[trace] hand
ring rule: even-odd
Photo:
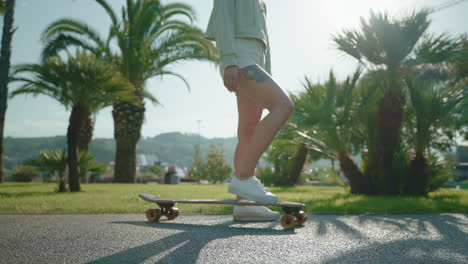
[[[225,68],[224,73],[224,84],[227,89],[231,92],[236,92],[240,82],[240,71],[238,67],[234,65]]]

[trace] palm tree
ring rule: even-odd
[[[3,143],[4,125],[7,106],[7,101],[9,78],[10,67],[11,51],[11,46],[13,35],[16,30],[17,29],[13,29],[14,19],[15,0],[0,0],[0,14],[4,16],[4,21],[2,35],[2,40],[0,54],[0,183],[3,183],[4,179],[3,172]]]
[[[468,58],[468,35],[465,34],[460,37],[460,44],[458,48],[459,52],[459,54],[454,61],[455,66],[456,70],[455,70],[457,78],[455,79],[460,80],[468,78],[468,62],[466,58]]]
[[[377,192],[383,194],[398,194],[400,185],[399,177],[394,170],[393,162],[395,154],[401,141],[401,130],[405,103],[404,98],[404,86],[403,75],[406,69],[427,63],[438,63],[447,61],[453,53],[455,43],[443,35],[436,37],[429,37],[426,33],[430,23],[428,17],[429,11],[421,10],[399,19],[391,19],[388,14],[370,12],[370,17],[367,21],[361,17],[361,30],[346,30],[341,34],[333,37],[338,49],[353,57],[370,70],[380,71],[384,73],[378,84],[379,88],[383,90],[383,96],[380,102],[375,123],[375,139],[369,146],[369,150],[376,154],[370,157],[370,171],[377,184]]]
[[[173,3],[164,5],[158,0],[127,0],[120,19],[105,0],[95,0],[104,9],[110,18],[112,23],[106,40],[102,39],[92,27],[83,22],[71,19],[61,19],[48,26],[43,35],[48,44],[41,55],[44,59],[55,55],[67,46],[79,46],[89,50],[98,57],[107,60],[116,65],[121,73],[134,87],[134,93],[139,99],[140,105],[136,106],[125,102],[117,101],[113,103],[114,135],[116,142],[115,173],[114,182],[135,182],[136,162],[136,146],[140,137],[142,124],[144,119],[145,106],[143,101],[145,97],[157,103],[157,100],[148,93],[146,85],[147,80],[156,76],[173,75],[180,78],[188,85],[185,79],[180,75],[167,68],[172,65],[183,60],[204,60],[217,61],[214,44],[205,38],[203,31],[179,18],[187,18],[191,23],[195,16],[193,9],[188,5],[180,3]],[[117,52],[112,51],[110,45],[114,40],[118,50]]]
[[[308,156],[309,150],[306,145],[295,133],[297,130],[297,125],[291,122],[287,122],[287,125],[283,127],[275,138],[267,152],[265,154],[266,160],[273,164],[274,168],[274,176],[272,184],[274,185],[289,186],[295,185],[298,181]],[[299,105],[298,100],[300,99],[292,93],[290,96],[296,106]],[[292,116],[289,120],[293,120]]]
[[[308,148],[325,156],[333,160],[338,160],[340,164],[340,169],[349,180],[351,187],[351,192],[356,194],[360,193],[367,194],[371,193],[371,184],[369,180],[362,172],[350,155],[354,148],[362,139],[358,132],[357,121],[360,105],[366,105],[365,101],[357,103],[354,92],[361,73],[358,69],[351,78],[349,77],[342,83],[338,83],[332,71],[329,78],[325,84],[314,84],[306,77],[303,86],[306,91],[299,95],[300,99],[295,99],[296,105],[296,112],[293,116],[292,122],[298,127],[297,133]]]
[[[463,137],[464,135],[464,140],[468,141],[468,82],[468,35],[465,34],[460,37],[460,39],[457,56],[456,55],[452,63],[453,67],[453,71],[449,70],[450,73],[455,73],[450,75],[455,77],[453,81],[457,83],[463,90],[464,98],[455,111],[459,118],[457,118],[458,122],[456,122],[455,127],[457,131],[461,131]]]
[[[57,175],[59,178],[59,183],[58,192],[67,192],[65,177],[65,173],[67,168],[68,163],[67,154],[67,149],[61,150],[45,150],[41,151],[38,157],[26,160],[23,164],[36,167],[39,171]],[[85,168],[88,170],[101,174],[106,172],[107,165],[98,163],[95,160],[95,158],[90,152],[80,151],[78,161],[80,165],[80,168]]]
[[[93,55],[78,50],[75,58],[68,53],[68,61],[64,62],[59,56],[49,58],[41,64],[24,64],[16,66],[15,74],[27,73],[32,74],[32,77],[14,77],[13,80],[24,83],[21,87],[12,93],[12,96],[23,94],[44,94],[57,100],[67,108],[71,110],[67,134],[69,179],[70,191],[80,191],[80,187],[78,167],[78,150],[79,134],[82,129],[87,117],[92,113],[96,112],[106,106],[110,105],[116,100],[120,100],[132,103],[136,102],[135,96],[132,93],[132,85],[122,77],[112,66]]]
[[[36,167],[39,171],[57,175],[59,178],[58,188],[58,192],[65,192],[67,191],[65,179],[65,174],[67,166],[67,152],[64,148],[64,150],[47,150],[41,151],[37,158],[30,159],[26,160],[23,164]]]
[[[99,163],[96,161],[96,157],[90,152],[86,151],[79,151],[79,157],[78,161],[80,169],[83,168],[87,171],[88,171],[95,174],[104,174],[108,172],[108,164],[104,163]]]
[[[300,177],[302,172],[303,172],[304,166],[306,164],[309,151],[309,150],[304,143],[302,143],[297,145],[297,150],[295,154],[292,159],[292,165],[290,173],[290,180],[289,185],[294,185],[298,183]]]
[[[457,106],[463,99],[463,92],[458,86],[452,87],[443,87],[431,82],[419,80],[410,75],[404,78],[410,93],[411,106],[414,112],[415,121],[413,126],[409,125],[412,129],[415,154],[410,164],[410,173],[408,181],[406,193],[417,195],[425,195],[429,190],[430,177],[428,164],[425,153],[429,151],[430,143],[435,140],[439,135],[436,131],[444,126],[447,127],[452,127],[455,120],[452,116]]]

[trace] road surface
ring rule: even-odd
[[[157,223],[147,223],[143,213],[136,214],[67,215],[63,214],[35,215],[18,215],[0,214],[0,263],[282,263],[468,263],[468,215],[458,214],[386,215],[309,215],[305,226],[292,230],[283,230],[279,223],[245,223],[233,222],[231,215],[215,215],[181,214],[176,220]]]

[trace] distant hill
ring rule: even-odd
[[[137,149],[138,153],[153,155],[157,155],[161,161],[183,167],[190,167],[195,153],[194,147],[200,140],[201,150],[206,154],[208,149],[211,144],[222,144],[222,150],[233,167],[233,161],[234,153],[237,142],[237,138],[213,138],[209,139],[195,134],[183,134],[179,132],[172,132],[170,133],[164,133],[151,138],[147,137],[140,140]],[[54,137],[26,138],[20,138],[6,137],[4,141],[5,167],[11,169],[15,164],[19,163],[28,158],[35,157],[41,150],[48,149],[59,149],[66,148],[66,136],[56,136]],[[99,162],[109,162],[114,160],[115,154],[115,143],[114,139],[106,138],[94,138],[91,144],[91,151],[96,157]]]
[[[201,149],[205,156],[210,145],[213,144],[221,144],[224,153],[231,166],[233,166],[234,153],[237,142],[237,137],[225,138],[206,138],[197,134],[189,133],[172,132],[160,134],[151,138],[150,137],[142,138],[139,143],[137,149],[138,153],[158,156],[160,160],[169,164],[184,167],[190,167],[195,153],[194,147],[200,140]],[[56,137],[20,138],[6,137],[4,141],[5,165],[6,169],[11,169],[17,164],[28,158],[35,157],[41,150],[48,149],[59,149],[66,148],[66,136],[55,136]],[[113,138],[94,138],[91,144],[91,151],[96,157],[99,162],[107,162],[114,161],[115,153],[115,142]],[[314,167],[330,167],[330,162],[326,160],[321,160],[313,164]],[[260,159],[259,165],[262,166],[268,163]]]

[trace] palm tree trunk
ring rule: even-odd
[[[417,151],[415,155],[414,159],[411,160],[410,165],[410,170],[409,181],[407,187],[407,194],[418,195],[423,195],[427,194],[428,190],[429,181],[428,166],[427,161],[422,151]]]
[[[375,170],[376,190],[377,194],[394,195],[399,193],[399,176],[394,174],[393,165],[393,160],[394,154],[400,141],[400,134],[403,116],[403,107],[401,97],[393,91],[387,90],[384,94],[379,106],[377,121],[376,141],[375,142],[376,157]]]
[[[80,133],[78,141],[78,150],[80,151],[84,151],[88,152],[91,142],[93,134],[94,123],[91,117],[91,113],[89,113],[81,130],[80,129]],[[88,169],[84,168],[80,167],[80,175],[81,183],[88,183],[87,170]]]
[[[344,173],[345,177],[349,180],[351,188],[351,193],[356,194],[371,194],[371,186],[369,178],[364,174],[360,171],[358,166],[354,160],[350,157],[348,153],[339,153],[339,163],[341,171]]]
[[[307,157],[308,151],[308,150],[305,145],[306,144],[300,144],[298,147],[299,149],[292,161],[293,163],[292,170],[291,168],[290,175],[288,185],[295,185],[297,182],[303,169]]]
[[[65,173],[61,172],[59,174],[59,187],[58,192],[67,192],[66,184],[64,174]]]
[[[7,106],[8,87],[11,55],[11,46],[13,35],[16,30],[17,29],[13,29],[14,19],[14,14],[15,0],[6,0],[5,5],[4,26],[3,24],[2,40],[0,54],[0,183],[4,183],[3,166],[3,143],[4,125]]]
[[[132,183],[136,182],[136,148],[137,142],[128,140],[120,140],[116,142],[116,153],[114,175],[114,182],[119,183]]]
[[[145,107],[143,106],[136,106],[129,103],[119,102],[115,102],[113,112],[114,124],[114,134],[116,141],[116,150],[114,176],[114,182],[127,183],[132,183],[136,182],[136,168],[137,164],[136,159],[136,149],[141,133],[141,128],[143,123]]]
[[[69,125],[67,134],[68,154],[69,180],[70,192],[79,192],[80,190],[79,170],[78,163],[78,144],[79,134],[89,112],[86,107],[79,104],[73,105],[72,111],[70,117]]]
[[[4,183],[3,163],[3,143],[4,125],[4,118],[0,120],[0,183]],[[5,116],[4,114],[3,116]]]

